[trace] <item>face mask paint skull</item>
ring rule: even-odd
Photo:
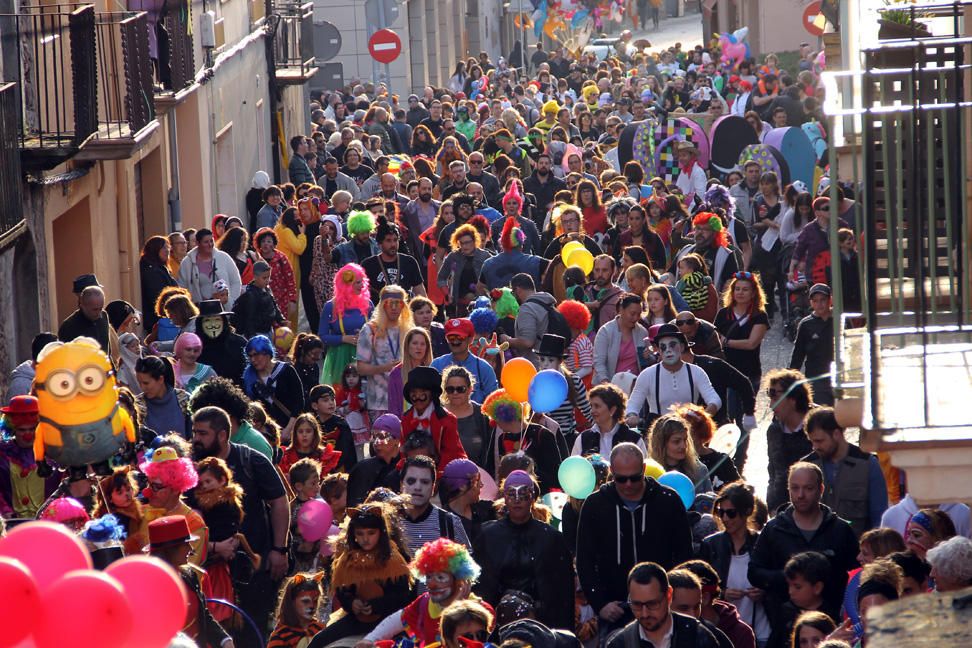
[[[676,365],[680,361],[682,350],[682,344],[678,339],[672,338],[667,338],[658,342],[658,346],[661,356],[662,361],[665,365],[670,366]]]

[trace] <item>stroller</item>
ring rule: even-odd
[[[794,271],[786,283],[788,299],[788,306],[786,314],[784,331],[787,338],[792,342],[796,339],[798,325],[803,318],[811,313],[809,297],[809,291],[810,285],[805,274]]]

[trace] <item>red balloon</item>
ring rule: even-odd
[[[97,646],[101,648],[123,648],[132,636],[134,625],[133,611],[119,582],[112,577],[98,571],[88,570],[70,572],[48,588],[42,595],[43,620],[33,633],[38,648],[61,648],[65,646]],[[150,626],[154,618],[154,610],[147,608],[145,612],[151,615],[142,626]]]
[[[6,537],[0,540],[0,555],[15,558],[25,564],[33,576],[41,593],[45,592],[50,586],[68,572],[76,570],[89,570],[93,568],[90,556],[81,541],[64,526],[56,523],[45,521],[35,521],[15,526]]]
[[[0,592],[3,592],[4,604],[0,606],[0,647],[14,646],[28,637],[37,625],[41,607],[41,600],[37,584],[27,567],[20,561],[12,558],[0,557]]]
[[[146,556],[132,556],[111,564],[105,571],[120,583],[127,599],[133,610],[151,610],[151,623],[141,623],[129,646],[141,648],[164,648],[168,646],[175,634],[185,626],[188,602],[187,595],[181,579],[171,567],[158,559]]]

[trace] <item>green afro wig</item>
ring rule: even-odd
[[[359,211],[351,213],[347,221],[347,226],[349,234],[353,236],[365,232],[370,233],[375,231],[376,227],[376,222],[373,214],[369,211]]]
[[[519,305],[510,288],[505,287],[500,289],[494,289],[491,293],[495,312],[499,318],[507,317],[514,318],[518,315]]]

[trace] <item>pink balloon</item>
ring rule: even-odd
[[[141,623],[128,646],[143,648],[165,648],[180,629],[185,625],[188,602],[186,591],[178,574],[169,566],[157,558],[145,556],[131,556],[110,565],[104,572],[119,581],[132,610],[151,610],[151,623]]]
[[[101,648],[123,648],[132,636],[134,625],[133,613],[120,583],[109,575],[92,570],[70,572],[48,588],[42,595],[43,619],[33,635],[38,648],[60,648],[64,646],[97,646]],[[154,620],[154,610],[150,608],[143,611],[151,616],[142,625],[149,626]]]
[[[28,638],[38,624],[41,607],[41,601],[37,583],[24,563],[14,558],[0,557],[0,591],[5,601],[0,607],[0,647],[14,646]]]
[[[21,561],[29,569],[35,580],[41,593],[45,592],[52,584],[68,572],[76,570],[89,570],[93,568],[89,553],[79,539],[64,526],[56,523],[44,521],[35,521],[19,525],[12,529],[6,537],[0,540],[0,556],[8,556]]]
[[[315,542],[325,537],[333,520],[333,513],[329,505],[321,499],[312,499],[302,504],[297,518],[298,529],[301,535],[306,541]]]
[[[329,529],[326,536],[321,542],[319,550],[319,555],[326,558],[333,555],[334,551],[334,546],[330,540],[340,535],[340,528],[332,523]]]
[[[495,501],[498,496],[498,487],[495,481],[490,474],[481,467],[478,468],[481,479],[482,487],[480,493],[480,500]]]

